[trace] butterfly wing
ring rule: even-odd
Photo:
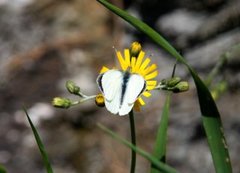
[[[121,106],[119,110],[119,114],[120,116],[128,114],[130,112],[134,105],[134,103],[141,93],[145,90],[146,86],[146,85],[145,81],[143,77],[137,74],[131,74],[129,78],[126,86],[126,90],[123,97],[123,102],[122,100]]]
[[[105,105],[108,111],[109,111],[114,114],[117,114],[119,111],[120,106],[121,102],[122,84],[123,74],[121,71],[117,70],[110,70],[100,75],[97,80],[99,87],[103,94],[105,99]]]
[[[145,90],[146,86],[146,85],[145,81],[143,77],[137,74],[134,74],[124,73],[118,70],[110,70],[100,75],[99,76],[97,80],[98,85],[104,96],[105,100],[105,105],[108,111],[109,111],[114,114],[119,114],[120,116],[128,114],[130,112],[134,105],[134,103],[140,94]]]

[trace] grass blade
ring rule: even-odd
[[[32,130],[36,141],[39,149],[42,156],[43,161],[46,169],[47,171],[47,173],[53,173],[53,171],[51,165],[49,161],[48,156],[45,150],[45,148],[37,131],[37,130],[33,124],[28,114],[26,109],[24,107],[23,109],[26,115]]]
[[[6,169],[0,164],[0,173],[7,173]]]
[[[156,158],[149,153],[148,153],[141,149],[135,146],[131,143],[117,135],[117,134],[113,132],[109,129],[101,124],[98,124],[98,127],[108,134],[108,135],[112,137],[120,142],[133,150],[137,153],[144,157],[146,159],[150,161],[156,168],[164,173],[177,173],[177,171],[173,168],[164,163],[161,162]]]
[[[162,115],[158,130],[157,135],[156,142],[154,148],[153,156],[154,156],[160,160],[161,162],[165,163],[166,161],[166,155],[167,137],[167,133],[168,123],[169,115],[170,99],[171,95],[172,94],[168,93],[167,98],[166,98],[162,113]],[[151,168],[151,173],[160,173],[158,169],[157,171],[153,165]]]
[[[221,118],[215,103],[209,91],[203,81],[199,77],[196,73],[181,55],[177,52],[175,48],[168,43],[163,37],[150,27],[146,24],[138,19],[130,15],[126,12],[104,0],[96,0],[114,13],[121,17],[137,29],[141,31],[151,38],[153,41],[159,45],[179,61],[185,65],[191,74],[194,80],[197,90],[200,108],[202,116],[202,120],[207,137],[209,146],[212,156],[216,172],[219,173],[231,173],[232,169],[229,155],[228,150],[226,146],[226,142],[222,126]]]

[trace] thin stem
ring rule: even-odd
[[[220,59],[214,67],[207,77],[207,79],[205,81],[206,86],[208,86],[208,88],[211,84],[216,75],[220,72],[221,68],[225,65],[230,56],[228,55],[231,53],[227,52],[223,54]]]
[[[74,106],[84,102],[88,100],[93,99],[97,96],[96,95],[88,96],[85,95],[84,98],[76,101],[72,102],[71,106]]]
[[[136,140],[135,129],[134,114],[132,109],[129,114],[130,123],[131,137],[131,141],[134,146],[136,146]],[[130,173],[134,173],[135,172],[136,160],[136,154],[135,150],[132,149],[131,164],[131,166]]]
[[[171,77],[173,78],[175,75],[176,68],[178,60],[177,59],[174,65]]]
[[[161,85],[161,82],[160,84],[156,86],[153,90],[160,90],[165,88],[166,86],[165,85]],[[146,91],[148,91],[147,89]]]

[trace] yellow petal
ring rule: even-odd
[[[129,49],[125,49],[124,51],[125,61],[126,64],[129,68],[130,64],[130,53]]]
[[[147,80],[152,79],[156,77],[158,75],[158,71],[155,71],[149,74],[144,77],[146,81]]]
[[[148,97],[152,96],[151,95],[151,93],[147,91],[146,90],[143,94],[143,96]]]
[[[148,90],[152,90],[156,87],[154,86],[152,86],[150,85],[145,88]]]
[[[150,62],[151,61],[150,58],[146,58],[140,67],[140,71],[144,70]]]
[[[143,77],[144,76],[157,69],[157,65],[156,64],[152,64],[152,65],[146,68],[142,73]]]
[[[156,86],[157,85],[157,81],[155,80],[150,80],[146,81],[147,86],[150,86],[148,85],[152,86]]]
[[[136,64],[136,68],[135,66],[136,70],[137,73],[142,63],[143,57],[144,59],[145,52],[141,51],[138,56]]]
[[[135,73],[135,69],[136,59],[137,58],[133,57],[131,59],[131,72],[134,73]]]
[[[104,65],[100,71],[100,74],[104,73],[110,69],[105,66]]]
[[[120,65],[123,70],[126,70],[128,66],[127,65],[120,52],[121,51],[117,51],[117,57],[119,61]]]
[[[145,105],[145,104],[144,100],[140,97],[139,99],[138,97],[138,100],[141,106]]]

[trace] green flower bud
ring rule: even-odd
[[[168,79],[166,83],[167,87],[173,87],[177,85],[181,80],[181,78],[179,77],[174,77],[169,79]]]
[[[142,49],[141,44],[138,42],[133,42],[131,45],[130,51],[131,57],[138,57],[138,55]]]
[[[80,90],[80,86],[79,88],[75,83],[71,81],[67,81],[66,83],[66,87],[68,91],[72,94],[79,95]]]
[[[70,107],[72,103],[70,99],[58,97],[55,97],[52,102],[52,104],[54,107],[61,108],[65,108],[66,109]]]
[[[176,86],[172,88],[172,91],[175,93],[184,92],[188,90],[189,90],[189,83],[186,81],[182,81],[180,82],[176,85]]]

